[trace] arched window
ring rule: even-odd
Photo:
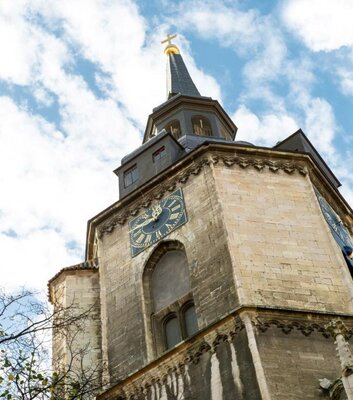
[[[151,279],[151,291],[153,302],[153,311],[157,312],[166,307],[185,295],[190,292],[190,285],[188,265],[185,253],[179,250],[170,250],[163,255],[155,266]]]
[[[160,353],[175,346],[181,341],[195,334],[198,330],[197,320],[191,287],[188,262],[183,245],[178,242],[171,241],[163,243],[155,250],[146,266],[144,277],[145,298],[146,304],[146,310],[151,317],[151,323],[153,339],[157,352]]]
[[[212,136],[212,130],[210,122],[206,117],[200,116],[193,116],[192,119],[193,132],[195,135],[206,136]]]
[[[164,128],[166,131],[172,133],[175,139],[179,139],[182,135],[181,132],[181,128],[179,120],[173,120],[169,122],[168,122]]]
[[[182,340],[181,335],[180,327],[179,323],[178,318],[176,315],[172,315],[165,320],[164,324],[164,328],[165,340],[166,348],[169,349],[173,347],[177,344]]]
[[[194,303],[189,301],[181,306],[177,304],[172,308],[175,312],[172,313],[163,318],[162,328],[163,332],[162,333],[164,340],[164,349],[169,349],[181,342],[181,341],[190,337],[197,333],[198,329],[197,318]]]
[[[193,335],[198,331],[197,318],[194,304],[189,302],[183,310],[183,316],[185,331],[186,336],[189,337]]]

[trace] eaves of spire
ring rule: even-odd
[[[167,66],[167,98],[169,99],[174,96],[178,94],[189,96],[197,97],[201,96],[190,75],[188,71],[178,48],[176,45],[171,43],[171,39],[177,36],[175,35],[168,35],[166,39],[161,43],[169,43],[164,50],[168,57]]]

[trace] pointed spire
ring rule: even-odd
[[[196,97],[201,96],[193,81],[186,67],[178,47],[170,41],[177,36],[168,34],[166,38],[160,43],[168,43],[164,51],[168,57],[167,66],[167,95],[168,99],[178,94]]]

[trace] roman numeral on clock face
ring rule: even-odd
[[[129,222],[129,232],[131,248],[131,253],[133,257],[137,255],[145,249],[161,240],[179,227],[187,222],[187,218],[184,203],[183,194],[180,188],[160,202],[154,202],[150,208],[146,209],[146,211]]]
[[[169,207],[172,207],[176,202],[176,200],[173,200],[169,205]]]
[[[146,235],[142,233],[141,235],[137,237],[136,242],[140,244],[141,242],[142,244],[142,242],[146,236]]]
[[[166,223],[166,225],[165,225],[168,231],[169,232],[173,227],[173,225],[171,224]]]

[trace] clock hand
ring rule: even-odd
[[[142,223],[132,228],[129,232],[131,232],[135,230],[145,226],[146,225],[147,225],[151,222],[155,221],[155,218],[153,217],[151,218],[150,218],[146,220]]]

